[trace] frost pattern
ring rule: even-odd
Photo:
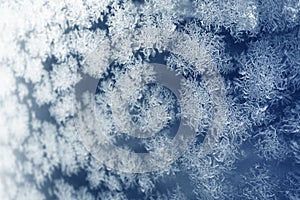
[[[300,74],[300,13],[300,3],[296,0],[239,1],[175,0],[131,0],[33,1],[1,1],[0,13],[0,199],[300,199],[300,177],[299,173],[300,157],[300,102],[299,98]],[[92,117],[84,120],[82,130],[85,134],[95,134],[94,129],[106,135],[95,135],[101,142],[112,141],[118,144],[127,142],[123,150],[143,147],[141,151],[154,151],[167,145],[172,136],[160,135],[138,143],[130,136],[134,126],[147,133],[167,129],[176,117],[185,118],[189,125],[197,132],[183,156],[167,167],[155,172],[140,174],[124,173],[110,169],[91,155],[79,139],[74,121],[76,115],[74,101],[78,98],[74,88],[88,76],[97,81],[102,80],[99,86],[100,93],[96,95],[84,93],[83,115]],[[186,79],[182,82],[179,101],[181,112],[178,117],[170,110],[176,99],[162,92],[162,88],[143,89],[142,82],[154,80],[155,75],[151,67],[152,62],[160,62]],[[114,67],[112,63],[120,65],[111,72],[106,70]],[[91,99],[96,102],[97,109],[90,104]],[[132,105],[131,113],[124,110]],[[214,72],[219,72],[222,76],[216,77]],[[110,152],[98,152],[104,156]],[[119,154],[123,159],[128,154]],[[130,119],[135,119],[135,123],[129,123]],[[92,123],[96,118],[99,123]]]

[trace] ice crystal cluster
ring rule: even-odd
[[[92,0],[10,1],[0,0],[0,199],[64,199],[105,199],[177,199],[300,199],[300,0],[162,0]]]

